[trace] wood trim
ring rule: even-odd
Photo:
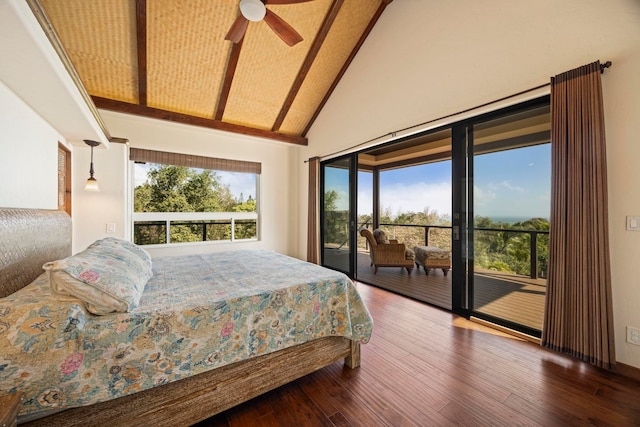
[[[311,47],[305,59],[277,117],[272,128],[273,131],[278,131],[285,119],[317,56],[336,18],[343,4],[344,0],[334,0]]]
[[[17,416],[24,398],[24,393],[18,391],[17,393],[0,396],[0,426],[12,427],[17,425]]]
[[[540,338],[530,335],[526,334],[522,332],[499,325],[473,316],[470,316],[469,320],[482,325],[505,333],[535,344],[540,345]]]
[[[620,374],[636,381],[640,381],[640,369],[620,362],[616,362],[616,371]]]
[[[307,134],[326,103],[353,60],[385,9],[392,0],[382,0],[382,2],[355,46],[349,57],[346,61],[332,84],[315,111],[302,133],[305,138]]]
[[[84,407],[70,409],[24,425],[30,426],[40,425],[68,427],[92,425],[126,426],[135,425],[151,425],[155,427],[183,425],[191,425],[322,368],[343,358],[353,368],[359,366],[360,345],[342,337],[331,336],[312,341],[282,350],[225,366],[200,374],[120,398]]]
[[[446,152],[439,153],[423,156],[417,157],[413,159],[408,159],[391,162],[387,163],[381,162],[375,166],[377,168],[382,171],[392,169],[403,167],[416,165],[436,162],[451,159],[451,150]]]
[[[64,189],[58,188],[58,192],[63,191],[65,195],[64,197],[65,201],[63,210],[70,216],[72,215],[72,172],[71,163],[72,165],[71,152],[66,147],[59,142],[58,145],[58,154],[63,153],[65,158],[64,173]],[[61,172],[58,166],[58,178]],[[60,181],[58,180],[58,186],[60,185]],[[61,205],[58,205],[59,210],[60,209]]]
[[[126,144],[130,141],[126,138],[116,137],[112,137],[108,140],[112,143],[117,143]]]
[[[173,112],[140,105],[93,96],[92,97],[93,101],[98,108],[129,114],[137,115],[162,120],[214,129],[242,134],[250,136],[259,137],[304,146],[308,145],[308,138],[301,136],[291,135],[234,124],[230,123],[226,123],[218,120],[192,116],[186,114]]]
[[[137,50],[138,83],[138,104],[146,106],[147,104],[147,12],[147,4],[146,0],[136,0],[136,28]]]
[[[228,62],[223,84],[219,98],[216,112],[214,118],[216,120],[222,120],[235,74],[241,51],[244,38],[243,38],[237,43],[233,43]]]

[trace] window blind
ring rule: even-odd
[[[204,169],[208,169],[224,171],[261,174],[261,163],[255,162],[225,159],[185,154],[135,148],[130,148],[129,156],[132,161],[137,162],[165,164]]]

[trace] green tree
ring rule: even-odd
[[[236,203],[229,187],[222,184],[218,175],[213,170],[203,170],[171,165],[155,165],[147,172],[148,180],[143,184],[134,188],[135,212],[221,212],[230,211]]]
[[[256,202],[256,201],[249,196],[249,197],[246,201],[242,202],[242,196],[241,196],[238,202],[232,209],[233,212],[256,212],[257,207]]]
[[[252,220],[235,220],[235,238],[240,239],[244,239],[257,237],[256,222]],[[256,201],[250,196],[244,203],[242,193],[236,204],[232,209],[233,212],[256,212],[257,208]]]
[[[348,239],[348,211],[339,211],[337,206],[340,199],[340,196],[338,192],[334,190],[325,191],[324,198],[324,241],[325,245],[333,245],[338,246]]]
[[[134,189],[134,211],[142,212],[255,212],[255,200],[250,199],[243,203],[238,203],[233,196],[228,185],[224,185],[215,171],[190,168],[172,165],[152,165],[147,174],[147,181]],[[194,241],[231,239],[231,225],[228,221],[206,225],[200,221],[191,221],[186,223],[171,224],[171,242],[187,242]],[[135,242],[143,244],[166,243],[166,225],[141,224],[135,228]],[[252,227],[247,223],[243,223],[239,234],[255,236],[255,220]],[[238,225],[235,232],[238,234]]]
[[[474,248],[475,263],[479,268],[525,275],[530,275],[531,239],[531,234],[514,232],[510,230],[549,231],[549,220],[541,218],[534,218],[513,224],[494,222],[489,218],[483,217],[475,217],[474,222],[475,231]],[[545,277],[548,266],[548,234],[538,234],[537,248],[538,277]],[[501,231],[490,231],[478,230],[482,228],[499,229]]]

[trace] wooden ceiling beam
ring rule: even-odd
[[[268,130],[253,128],[246,126],[223,122],[218,120],[192,116],[185,114],[163,110],[146,106],[92,96],[92,99],[97,108],[109,110],[128,114],[132,114],[146,117],[178,123],[208,128],[256,137],[264,138],[304,146],[308,145],[308,141],[306,137],[284,134]]]
[[[321,26],[305,59],[277,117],[271,131],[279,131],[294,101],[326,38],[345,0],[334,0]]]
[[[306,136],[312,125],[335,89],[359,50],[370,33],[385,9],[393,0],[381,0],[381,3],[374,15],[349,56],[334,80],[332,84],[315,111],[301,135],[306,137]]]
[[[217,108],[213,119],[221,121],[223,119],[224,113],[230,92],[239,59],[244,38],[244,37],[237,43],[233,43],[227,64],[224,80],[217,104]]]
[[[138,81],[138,103],[143,106],[147,106],[147,12],[146,14],[147,4],[146,0],[136,0],[136,34],[137,56],[137,65],[138,71],[137,75]]]

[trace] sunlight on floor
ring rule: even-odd
[[[486,322],[480,319],[472,318],[474,320],[468,320],[462,317],[458,317],[453,320],[453,324],[455,327],[473,330],[520,341],[525,341],[538,342],[537,338],[528,336],[516,331]]]

